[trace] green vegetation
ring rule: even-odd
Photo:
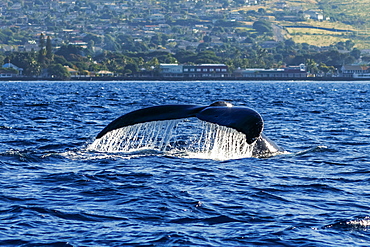
[[[364,62],[368,56],[364,53],[358,54],[359,50],[370,48],[370,35],[367,31],[370,6],[365,0],[354,0],[350,2],[341,2],[337,0],[308,1],[298,0],[258,0],[249,5],[244,1],[227,1],[223,0],[205,1],[170,0],[164,1],[139,0],[135,1],[119,0],[57,0],[53,1],[39,0],[3,0],[0,4],[0,20],[2,24],[0,31],[0,65],[9,62],[24,69],[23,74],[29,76],[47,75],[56,78],[67,78],[74,73],[84,75],[108,70],[122,76],[140,73],[154,74],[160,63],[226,63],[231,69],[251,67],[273,68],[310,62],[312,70],[320,70],[326,73],[327,68],[337,68],[344,64],[353,63],[361,57]]]
[[[277,68],[287,64],[294,65],[305,63],[311,73],[324,73],[325,75],[334,73],[341,65],[351,63],[360,57],[361,53],[354,45],[353,41],[340,42],[325,51],[318,52],[316,47],[306,44],[297,44],[290,40],[278,43],[276,47],[268,49],[263,48],[253,43],[249,48],[242,50],[236,44],[227,46],[224,45],[210,49],[200,49],[192,51],[188,50],[180,49],[175,53],[169,53],[165,51],[125,52],[118,52],[108,51],[95,55],[91,55],[89,49],[71,45],[62,46],[53,53],[49,51],[48,41],[40,39],[40,50],[29,52],[13,52],[3,58],[4,61],[8,61],[15,65],[24,69],[24,75],[29,76],[38,76],[46,73],[48,77],[64,80],[69,79],[71,75],[68,69],[76,70],[79,75],[86,75],[90,73],[95,73],[99,71],[111,71],[118,76],[143,75],[147,74],[153,76],[157,75],[160,63],[203,64],[216,64],[223,63],[228,65],[231,73],[235,68],[251,68],[256,67],[261,68]],[[345,50],[348,52],[339,52],[339,48],[341,51]]]

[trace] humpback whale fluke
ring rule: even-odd
[[[164,105],[145,108],[130,112],[118,118],[105,127],[97,136],[96,139],[103,137],[106,133],[124,127],[140,123],[155,121],[166,120],[180,119],[192,117],[196,117],[201,120],[212,123],[232,128],[245,134],[247,139],[248,144],[250,144],[257,140],[261,133],[263,128],[263,121],[261,116],[255,111],[246,107],[236,107],[229,103],[220,101],[214,103],[209,106],[189,105]]]
[[[116,119],[109,124],[97,135],[96,140],[102,137],[107,133],[117,129],[141,123],[156,121],[181,119],[195,117],[201,120],[222,126],[225,126],[236,130],[246,135],[246,142],[249,144],[254,144],[254,154],[263,153],[272,153],[282,151],[284,151],[262,133],[264,124],[262,118],[259,113],[247,107],[235,106],[228,102],[218,101],[208,106],[196,105],[164,105],[148,107],[130,112]]]

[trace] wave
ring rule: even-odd
[[[320,145],[316,146],[306,149],[302,151],[297,152],[293,155],[298,156],[310,153],[314,153],[331,152],[338,152],[337,150],[328,148],[328,147],[323,145]]]
[[[19,161],[30,163],[34,162],[38,162],[40,161],[40,157],[41,155],[34,151],[26,150],[16,150],[12,149],[1,153],[0,152],[0,156],[6,158],[6,157],[11,158],[15,158]]]
[[[37,206],[29,206],[13,205],[9,209],[0,211],[1,214],[14,214],[18,215],[23,214],[28,212],[32,212],[38,214],[40,214],[43,218],[47,215],[67,220],[80,221],[105,222],[118,220],[119,221],[125,220],[129,220],[127,218],[114,216],[102,215],[95,214],[91,213],[79,212],[65,212],[60,210]]]

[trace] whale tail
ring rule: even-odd
[[[133,111],[123,115],[110,123],[97,135],[96,139],[100,139],[108,133],[114,130],[133,125],[156,121],[173,120],[194,117],[207,122],[222,126],[228,127],[237,130],[245,135],[245,140],[247,144],[253,144],[252,148],[252,157],[267,157],[275,154],[284,152],[284,150],[262,133],[264,125],[262,118],[257,112],[249,108],[233,106],[229,103],[219,101],[214,103],[209,106],[193,105],[164,105],[145,108]]]
[[[255,142],[261,135],[263,128],[263,121],[261,116],[255,111],[246,107],[233,107],[230,103],[222,102],[216,102],[209,106],[189,105],[166,105],[149,107],[130,112],[116,119],[105,127],[97,136],[96,139],[99,139],[109,132],[117,129],[136,124],[154,121],[169,120],[180,119],[192,117],[196,117],[201,120],[212,123],[232,128],[246,135],[246,139],[248,144]]]

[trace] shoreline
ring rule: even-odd
[[[221,77],[217,78],[197,77],[191,78],[169,77],[86,77],[70,78],[65,80],[50,78],[23,77],[10,77],[8,78],[0,78],[0,81],[190,81],[252,81],[350,81],[370,81],[370,78],[363,78],[341,77],[273,77],[275,78],[253,77],[244,78],[238,77]]]

